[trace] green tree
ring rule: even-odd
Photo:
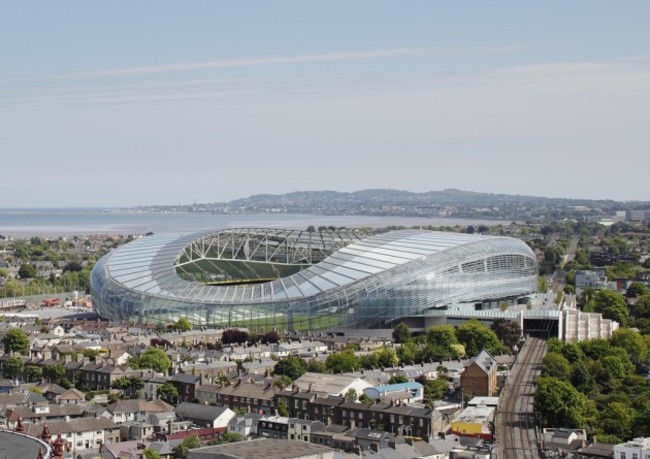
[[[18,271],[18,274],[21,279],[30,279],[36,277],[37,272],[33,265],[29,263],[25,263],[20,266],[20,267]]]
[[[559,379],[550,377],[542,377],[537,380],[537,390],[534,397],[536,409],[542,414],[543,421],[545,426],[561,426],[569,428],[585,428],[587,424],[587,416],[589,412],[589,402],[585,396],[568,383]]]
[[[133,357],[128,360],[127,363],[132,369],[150,368],[157,372],[166,374],[171,366],[171,361],[164,350],[155,348],[148,349],[138,357]]]
[[[436,326],[427,328],[426,333],[426,339],[427,343],[432,345],[445,347],[447,348],[454,344],[458,344],[458,340],[455,328],[451,325],[440,325]]]
[[[424,386],[424,398],[429,402],[442,399],[449,389],[449,383],[446,379],[442,378],[439,378],[431,380],[427,380]]]
[[[153,449],[151,448],[146,448],[144,451],[144,457],[147,459],[162,459],[159,453]]]
[[[518,344],[522,335],[522,331],[520,325],[516,322],[500,318],[496,318],[493,322],[490,328],[494,331],[497,336],[502,342],[507,347],[511,350],[513,350],[514,346]]]
[[[646,294],[638,297],[634,303],[631,307],[632,313],[636,319],[645,318],[650,319],[650,294]]]
[[[394,350],[388,348],[382,347],[373,351],[373,355],[375,355],[379,366],[385,368],[395,367],[398,363],[398,358]]]
[[[5,362],[3,369],[3,376],[9,379],[13,379],[19,376],[22,372],[24,368],[24,363],[21,357],[12,356],[8,358]]]
[[[235,432],[225,431],[221,436],[220,442],[218,443],[229,443],[241,441],[243,440],[242,436],[239,433]]]
[[[614,435],[621,439],[626,439],[630,438],[634,422],[636,416],[636,412],[624,403],[618,402],[611,402],[605,406],[598,417],[598,429],[610,435]]]
[[[642,295],[646,295],[650,293],[650,291],[647,286],[642,283],[638,282],[632,282],[628,287],[626,291],[626,296],[629,298],[636,298]]]
[[[403,375],[394,375],[392,376],[391,376],[388,382],[388,384],[395,384],[406,383],[409,381],[407,377]]]
[[[291,385],[292,381],[288,376],[284,375],[276,375],[276,378],[274,382],[274,386],[279,388],[282,390]]]
[[[546,293],[548,290],[547,281],[545,277],[543,276],[539,276],[538,279],[538,292],[541,293]]]
[[[542,359],[542,368],[541,372],[542,376],[556,378],[567,382],[571,380],[572,369],[570,364],[563,355],[556,353],[549,353]]]
[[[136,394],[144,387],[144,382],[142,378],[135,376],[130,377],[122,377],[117,379],[112,382],[111,388],[115,389],[120,390],[124,398],[135,398]]]
[[[392,336],[395,343],[404,343],[408,341],[411,337],[411,331],[409,327],[405,324],[401,322],[395,326],[393,332]]]
[[[201,442],[199,438],[196,434],[191,434],[184,439],[181,443],[173,449],[175,459],[187,459],[187,457],[189,450],[201,447]]]
[[[178,399],[179,394],[178,389],[174,384],[168,382],[159,386],[157,390],[157,396],[164,401],[171,404],[175,404]]]
[[[83,352],[83,356],[93,362],[97,359],[95,358],[101,354],[100,350],[94,349],[84,349]]]
[[[361,368],[366,369],[375,369],[380,367],[377,355],[373,353],[367,354],[359,356],[359,364]]]
[[[648,356],[648,346],[646,341],[640,333],[632,329],[626,328],[620,328],[613,332],[610,345],[622,348],[630,357],[633,363],[638,365],[644,363]]]
[[[358,400],[359,402],[364,404],[367,405],[372,405],[374,404],[374,400],[371,399],[367,394],[363,393],[359,396]]]
[[[345,350],[340,352],[336,352],[329,354],[326,360],[326,367],[334,373],[340,373],[351,372],[360,368],[359,360],[351,350]]]
[[[277,407],[278,413],[281,416],[285,417],[289,416],[289,414],[287,404],[284,398],[281,398],[278,403]]]
[[[285,375],[292,381],[296,380],[305,373],[307,369],[307,365],[305,361],[298,357],[289,357],[279,361],[274,368],[274,375]]]
[[[458,341],[465,346],[466,352],[470,356],[477,356],[484,348],[493,355],[498,355],[505,349],[494,331],[476,319],[470,319],[464,323],[458,328],[457,333]]]
[[[418,348],[416,344],[410,341],[403,344],[397,349],[396,353],[400,363],[405,364],[413,364],[416,359]]]
[[[61,384],[62,380],[63,380],[66,373],[66,368],[62,365],[45,365],[43,368],[43,375],[49,382],[57,384]]]
[[[27,365],[24,370],[24,376],[28,382],[39,382],[42,377],[42,368],[37,366],[31,365]]]
[[[571,384],[578,389],[581,393],[589,393],[593,388],[595,383],[594,378],[590,372],[586,362],[579,361],[574,364],[572,368],[571,379]]]
[[[193,327],[189,320],[185,317],[180,317],[174,325],[173,329],[183,332],[189,331],[193,329]]]
[[[317,373],[324,373],[328,370],[324,362],[320,361],[315,358],[311,358],[307,363],[307,371]]]
[[[593,301],[593,311],[602,313],[604,318],[614,320],[623,326],[627,325],[629,318],[629,311],[624,297],[620,294],[611,290],[599,290],[594,296]]]
[[[11,328],[5,335],[3,339],[4,347],[6,354],[10,354],[15,352],[23,355],[27,355],[29,353],[30,345],[29,339],[26,333],[22,329],[18,328]]]

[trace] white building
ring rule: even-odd
[[[650,438],[643,437],[645,438],[637,438],[622,444],[614,445],[614,459],[650,459]]]

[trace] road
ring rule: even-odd
[[[541,371],[541,362],[547,350],[547,345],[545,340],[529,337],[520,353],[501,394],[495,422],[496,428],[498,459],[542,459],[538,446],[537,417],[533,404],[536,387],[535,382]]]

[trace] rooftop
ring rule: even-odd
[[[333,452],[332,448],[305,442],[288,440],[270,439],[259,439],[250,441],[233,443],[228,444],[195,449],[189,452],[188,459],[218,459],[222,458],[245,459],[258,459],[263,456],[266,459],[288,459],[306,456],[317,456],[321,457],[325,453]]]

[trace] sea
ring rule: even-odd
[[[259,214],[160,213],[154,213],[119,211],[109,211],[101,209],[0,209],[0,235],[5,237],[28,238],[33,236],[52,237],[99,234],[110,235],[121,235],[155,233],[188,233],[198,231],[226,228],[247,227],[297,229],[307,229],[311,224],[315,227],[326,226],[353,228],[365,227],[378,228],[393,226],[404,226],[408,227],[485,225],[487,226],[510,223],[509,221],[469,219],[380,216],[322,215],[275,213]]]

